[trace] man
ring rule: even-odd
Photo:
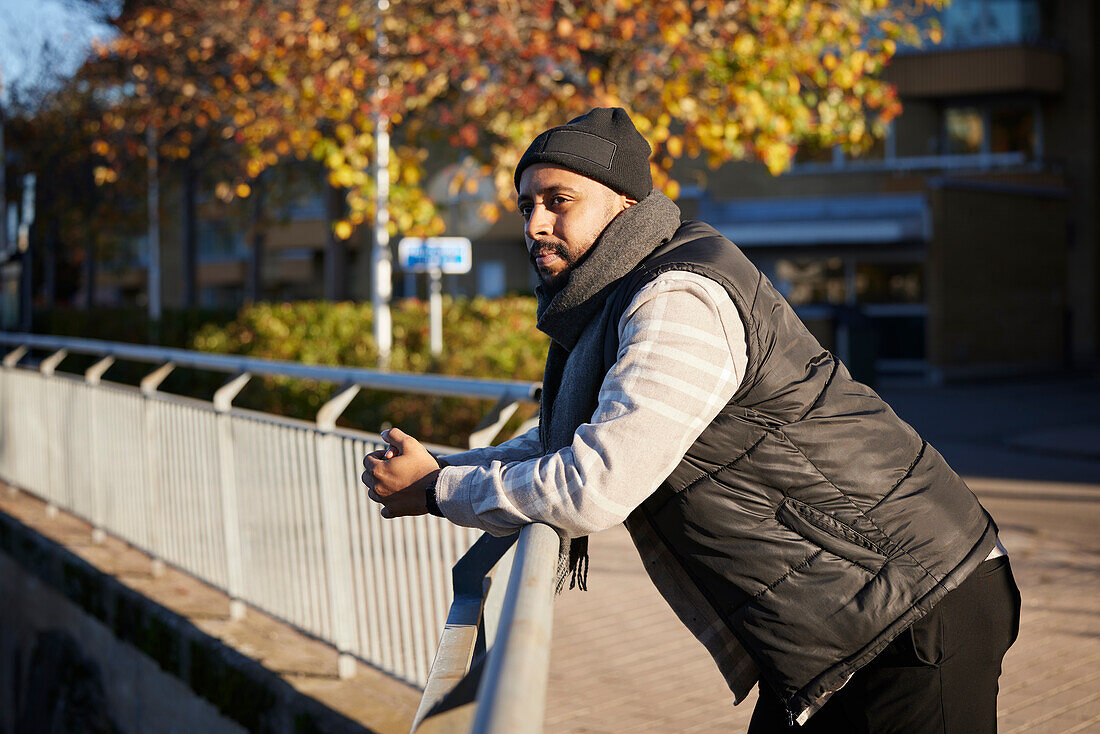
[[[718,663],[738,702],[760,681],[750,732],[784,731],[797,722],[807,731],[993,733],[1000,662],[1018,630],[1019,596],[992,520],[942,457],[814,340],[774,288],[734,245],[705,223],[681,222],[678,207],[652,187],[648,146],[623,109],[596,109],[537,137],[516,167],[515,180],[529,254],[540,277],[538,328],[551,336],[538,429],[498,446],[435,459],[398,428],[385,435],[393,449],[366,456],[364,480],[387,518],[433,512],[459,524],[505,535],[532,521],[546,522],[567,539],[558,586],[570,570],[583,587],[585,545],[577,539],[624,521],[657,588]]]

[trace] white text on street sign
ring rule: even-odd
[[[434,270],[454,274],[470,272],[472,261],[471,240],[461,237],[436,237],[428,238],[406,237],[399,242],[398,249],[399,266],[404,270],[410,272],[430,272]]]

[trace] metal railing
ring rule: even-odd
[[[0,345],[11,346],[0,368],[0,478],[90,522],[97,541],[109,532],[150,554],[156,566],[167,562],[228,593],[231,617],[240,618],[250,604],[332,644],[339,652],[339,675],[353,676],[357,659],[426,689],[413,729],[420,732],[539,732],[545,695],[554,579],[559,540],[552,528],[535,524],[508,538],[492,538],[429,516],[384,521],[366,497],[360,478],[362,456],[385,445],[379,435],[336,427],[337,418],[361,388],[495,399],[496,405],[470,440],[486,446],[521,402],[537,400],[538,384],[345,369],[89,340],[0,332]],[[252,375],[299,377],[342,385],[312,423],[234,407],[231,403]],[[162,392],[157,389],[176,366],[230,373],[231,377],[209,402]],[[137,388],[103,380],[116,359],[157,364]],[[81,375],[57,371],[69,353],[92,355],[99,359]],[[33,368],[18,367],[31,348],[48,352]],[[446,577],[454,565],[453,588]]]

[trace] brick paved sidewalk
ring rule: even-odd
[[[756,695],[734,709],[730,693],[702,647],[685,631],[648,581],[625,530],[621,527],[592,537],[589,592],[566,592],[556,605],[546,734],[582,734],[640,732],[744,732]],[[1046,734],[1100,731],[1100,533],[1100,485],[1065,485],[1005,480],[971,480],[971,485],[998,522],[1024,599],[1021,636],[1005,659],[999,708],[1000,734]]]

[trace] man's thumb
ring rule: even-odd
[[[390,428],[386,433],[384,437],[388,443],[402,449],[411,441],[416,442],[413,438],[399,429],[400,428]]]

